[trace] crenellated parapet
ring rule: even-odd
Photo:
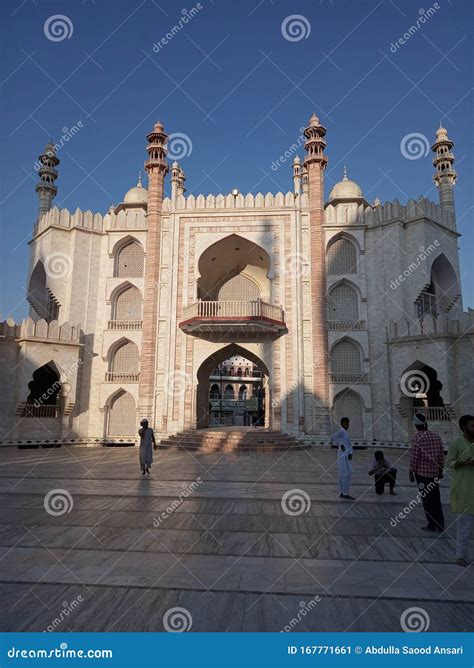
[[[8,318],[7,320],[0,322],[0,336],[8,339],[23,340],[27,340],[36,339],[42,342],[63,343],[74,343],[79,344],[80,340],[80,327],[66,322],[61,325],[55,320],[48,323],[43,319],[35,321],[31,318],[24,319],[21,323],[17,324],[12,318]]]
[[[112,209],[103,217],[103,230],[106,231],[111,230],[115,231],[120,230],[128,230],[147,229],[147,220],[145,208],[130,208],[128,209],[122,209],[117,213]]]
[[[440,205],[433,202],[421,196],[418,200],[409,200],[406,205],[402,205],[397,199],[379,206],[369,207],[365,208],[365,221],[367,225],[374,225],[395,220],[407,221],[423,218],[428,218],[450,229],[455,229],[455,218],[453,214]]]
[[[103,232],[103,216],[98,213],[95,214],[89,210],[81,211],[78,207],[73,214],[67,208],[61,209],[54,207],[44,214],[35,226],[33,233],[33,238],[42,233],[47,229],[51,227],[56,227],[66,229],[80,228],[97,232]]]
[[[292,192],[283,193],[279,192],[275,194],[269,192],[265,196],[261,193],[254,194],[250,193],[243,195],[241,192],[236,195],[230,193],[226,195],[222,194],[216,195],[210,194],[206,196],[201,194],[197,196],[191,195],[187,197],[183,195],[177,195],[175,202],[175,210],[182,210],[226,209],[259,208],[295,208],[295,194]],[[172,201],[168,198],[163,199],[163,212],[171,211],[172,207]]]

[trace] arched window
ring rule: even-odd
[[[239,389],[239,400],[247,400],[247,388],[245,385],[241,385]]]
[[[114,275],[117,277],[142,277],[144,268],[144,252],[141,244],[135,241],[131,241],[131,242],[122,247],[117,253],[115,263],[115,271]]]
[[[256,301],[260,296],[260,289],[256,283],[242,274],[238,274],[225,283],[220,289],[218,295],[218,301]]]
[[[113,315],[112,320],[141,320],[142,316],[142,297],[139,289],[134,286],[130,286],[118,294],[114,302]]]
[[[28,287],[27,297],[29,302],[39,316],[48,322],[58,319],[59,313],[60,305],[56,298],[47,286],[47,278],[45,269],[42,262],[38,261],[31,275]]]
[[[123,391],[114,397],[109,407],[108,413],[107,436],[116,437],[132,436],[136,434],[137,430],[137,420],[135,402],[133,397],[130,393]]]
[[[335,344],[332,349],[330,358],[331,364],[331,372],[334,374],[339,374],[346,375],[350,378],[361,374],[361,356],[358,346],[354,343],[346,339]]]
[[[343,283],[337,286],[330,292],[328,300],[328,321],[343,322],[355,321],[359,319],[358,307],[358,296],[356,290],[349,285]]]
[[[357,250],[354,244],[345,238],[339,238],[330,245],[327,254],[327,270],[329,275],[343,275],[357,273]]]
[[[124,382],[133,382],[138,381],[139,365],[139,353],[138,348],[132,341],[126,341],[113,351],[109,361],[109,370],[107,378],[109,381]]]
[[[363,437],[364,433],[363,407],[363,403],[359,394],[351,390],[346,390],[335,397],[333,412],[334,422],[339,426],[341,417],[348,417],[350,422],[349,427],[349,432],[352,437]]]
[[[210,400],[219,400],[220,398],[220,392],[219,387],[217,384],[213,384],[210,389]]]
[[[234,400],[235,396],[234,394],[234,390],[232,385],[228,384],[225,388],[224,393],[224,399],[229,400]]]

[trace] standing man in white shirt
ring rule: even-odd
[[[347,500],[356,500],[349,493],[352,474],[352,443],[348,432],[349,424],[349,420],[346,416],[340,419],[341,428],[331,436],[331,444],[338,446],[338,457],[337,461],[338,469],[338,477],[340,497]]]

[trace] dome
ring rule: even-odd
[[[436,136],[437,140],[446,139],[448,138],[447,131],[445,128],[440,125],[436,132]]]
[[[344,168],[344,175],[342,180],[334,185],[331,191],[329,196],[329,200],[336,199],[357,199],[363,197],[362,191],[358,184],[353,181],[348,179],[347,174],[346,168]]]
[[[146,205],[147,201],[148,191],[142,186],[141,177],[140,173],[138,182],[136,186],[132,188],[125,194],[124,199],[124,204],[139,204]]]

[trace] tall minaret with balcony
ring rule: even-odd
[[[39,198],[38,222],[42,216],[50,210],[52,206],[52,202],[57,193],[57,188],[55,184],[58,174],[56,168],[60,161],[57,157],[54,145],[52,143],[48,143],[45,148],[44,152],[39,157],[39,162],[40,166],[38,170],[38,174],[40,180],[36,186],[36,191]]]
[[[139,401],[139,409],[141,417],[153,420],[154,392],[155,394],[157,323],[159,286],[162,207],[164,188],[164,178],[168,170],[168,164],[166,158],[166,148],[167,136],[161,123],[157,121],[152,131],[147,136],[148,144],[147,148],[148,158],[144,166],[148,176],[147,235],[146,263],[144,281],[143,319],[142,342],[140,366]]]
[[[440,126],[436,132],[436,140],[431,148],[435,155],[433,161],[436,171],[433,178],[439,190],[439,197],[441,206],[454,215],[455,211],[454,198],[454,185],[457,175],[453,165],[455,159],[452,150],[454,143],[448,136],[446,129]]]
[[[306,156],[304,166],[307,171],[307,181],[309,205],[311,286],[312,336],[313,340],[313,394],[316,407],[315,418],[317,422],[313,428],[317,431],[326,431],[328,424],[329,396],[326,287],[325,245],[323,225],[324,221],[324,171],[327,165],[327,158],[324,153],[326,129],[322,125],[314,113],[304,131]]]

